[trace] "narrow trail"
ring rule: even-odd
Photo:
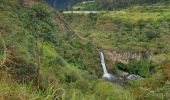
[[[55,20],[59,23],[58,24],[64,28],[69,32],[71,33],[75,33],[75,32],[69,25],[60,15],[56,10],[54,13]]]
[[[60,16],[60,13],[56,11],[54,11],[54,17],[57,23],[63,28],[64,28],[70,33],[76,36],[82,40],[87,41],[88,41],[88,40],[80,36],[79,34],[75,32],[75,30],[71,28],[69,24],[68,24],[66,20],[64,20],[64,18]]]

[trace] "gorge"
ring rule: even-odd
[[[170,4],[169,0],[156,0],[160,2],[154,2],[155,0],[95,0],[95,2],[76,3],[82,0],[0,0],[0,7],[1,11],[0,16],[0,99],[5,100],[88,100],[170,100],[170,27]],[[72,12],[66,10],[75,10],[76,12]],[[72,9],[67,9],[71,5]],[[72,6],[75,1],[76,4]],[[81,12],[77,12],[76,9],[80,11]]]

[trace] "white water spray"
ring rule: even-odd
[[[103,78],[110,79],[114,76],[113,75],[109,73],[108,73],[105,62],[104,57],[104,56],[103,52],[100,52],[101,66],[102,64],[103,72]]]

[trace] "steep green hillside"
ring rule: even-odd
[[[118,11],[100,11],[95,13],[85,14],[81,13],[73,14],[75,13],[69,14],[62,14],[65,18],[76,31],[79,35],[88,40],[93,44],[111,53],[111,51],[124,52],[129,52],[127,51],[134,52],[151,52],[154,54],[153,61],[157,61],[164,58],[165,59],[169,59],[170,57],[170,45],[169,47],[170,39],[169,40],[170,32],[170,14],[169,12],[170,8],[170,4],[165,5],[157,3],[156,4],[141,6],[137,6],[129,7],[129,8]],[[112,67],[109,69],[115,69],[115,67],[112,62],[108,62],[110,67]],[[108,56],[110,56],[109,53]],[[136,65],[139,66],[141,65]]]
[[[71,14],[63,15],[65,18],[76,32],[74,34],[68,30],[56,19],[54,10],[43,1],[39,0],[35,3],[28,5],[23,5],[21,0],[0,0],[0,11],[1,9],[0,18],[0,99],[5,100],[34,100],[32,99],[41,100],[77,100],[137,100],[135,99],[144,100],[153,100],[157,99],[166,100],[170,98],[169,93],[170,78],[169,71],[169,59],[165,63],[158,66],[150,66],[150,62],[145,60],[131,62],[127,65],[130,71],[134,69],[141,72],[139,73],[147,78],[141,80],[127,81],[122,87],[121,85],[106,81],[101,78],[102,74],[102,69],[100,65],[97,48],[101,48],[109,50],[115,49],[116,50],[139,50],[143,51],[150,50],[159,54],[154,59],[158,59],[166,54],[168,59],[170,48],[168,44],[169,42],[170,25],[169,12],[166,10],[170,8],[164,6],[161,13],[158,8],[156,12],[151,10],[147,11],[140,6],[136,6],[133,8],[128,8],[125,12],[123,11],[102,12],[98,14]],[[110,68],[109,72],[114,72],[118,70],[117,65],[109,62]],[[144,75],[146,71],[148,75]],[[152,70],[148,69],[152,67]]]
[[[131,94],[121,87],[104,81],[99,79],[98,78],[102,71],[99,64],[98,53],[91,43],[87,41],[83,40],[74,33],[70,33],[57,22],[54,18],[54,10],[48,6],[43,2],[40,1],[34,4],[28,6],[22,5],[20,0],[0,0],[0,7],[1,11],[0,16],[0,75],[0,98],[10,100],[30,100],[34,99],[41,100],[47,99],[48,100],[52,100],[56,98],[61,99],[79,100],[80,98],[85,99],[95,100],[101,98],[122,98],[122,97],[122,94],[126,96],[124,98],[133,98],[132,94]],[[117,96],[113,97],[110,94]],[[110,88],[114,88],[111,91]],[[115,91],[121,91],[118,93]]]
[[[93,44],[98,47],[102,48],[108,52],[116,51],[121,52],[133,51],[138,52],[149,52],[147,51],[153,52],[154,55],[152,59],[153,62],[158,61],[158,63],[162,59],[167,59],[167,61],[162,64],[157,66],[153,65],[150,66],[148,60],[144,59],[140,61],[132,60],[127,64],[123,64],[119,63],[113,64],[113,62],[107,61],[108,65],[109,65],[110,69],[115,70],[115,66],[117,68],[125,69],[131,73],[137,73],[142,76],[147,77],[142,81],[133,81],[129,82],[128,86],[132,90],[135,95],[136,93],[137,98],[141,100],[152,100],[156,99],[160,100],[165,99],[170,99],[168,94],[169,90],[169,74],[166,74],[169,72],[170,46],[169,47],[170,39],[170,12],[169,14],[170,6],[169,2],[168,4],[155,3],[155,4],[145,5],[137,5],[126,8],[119,11],[101,11],[94,13],[87,14],[79,13],[63,14],[64,18],[66,19],[79,35],[88,40]]]
[[[89,73],[92,68],[95,69],[99,69],[95,67],[95,66],[98,61],[95,51],[91,45],[91,44],[82,40],[78,38],[75,34],[69,33],[64,28],[60,27],[54,19],[53,15],[53,11],[47,6],[43,3],[37,3],[34,5],[25,7],[20,5],[19,5],[18,1],[5,1],[1,3],[6,7],[1,7],[3,10],[0,17],[1,17],[1,44],[2,50],[4,49],[5,57],[5,61],[6,60],[4,64],[8,64],[11,65],[10,63],[14,63],[15,65],[15,61],[19,61],[22,60],[27,62],[31,64],[33,68],[35,62],[34,61],[35,57],[40,55],[42,59],[42,66],[46,67],[59,66],[65,66],[63,62],[68,63],[73,65],[83,70],[84,69],[89,69]],[[86,60],[90,60],[92,62],[86,61],[88,62],[83,62]],[[9,56],[12,55],[13,59]],[[93,55],[90,54],[93,53]],[[2,57],[3,59],[3,54]],[[3,47],[4,44],[4,48]],[[9,58],[9,62],[8,61]]]
[[[169,11],[170,9],[170,5],[162,5],[158,6],[158,4],[153,4],[155,5],[145,6],[136,6],[128,8],[123,10],[117,11],[111,11],[107,12],[103,11],[95,13],[87,14],[64,14],[65,18],[68,22],[69,21],[71,26],[83,37],[88,39],[93,43],[99,47],[106,48],[104,49],[133,50],[149,50],[155,52],[163,52],[169,50],[169,46],[168,45],[169,39],[165,39],[165,37],[169,36],[170,30],[169,26],[170,20],[170,15]]]

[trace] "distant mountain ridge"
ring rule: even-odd
[[[87,0],[45,0],[45,1],[57,10],[60,10],[68,8],[73,4],[78,2],[85,1]]]

